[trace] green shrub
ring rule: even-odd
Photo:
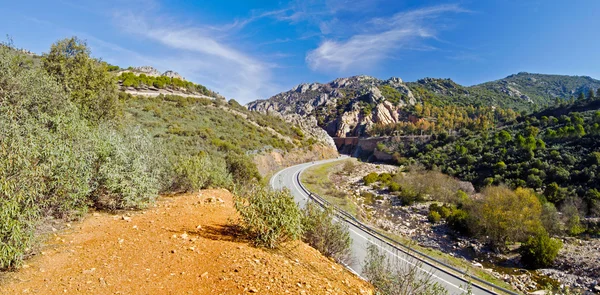
[[[438,223],[441,219],[441,215],[436,211],[429,211],[429,213],[427,217],[429,222],[434,223]]]
[[[539,233],[535,237],[530,237],[527,242],[522,245],[519,250],[521,254],[521,261],[527,266],[533,268],[541,268],[551,266],[562,247],[562,241],[552,238],[545,232]]]
[[[437,211],[440,215],[442,219],[443,218],[445,219],[451,215],[453,210],[449,206],[445,205],[444,205],[440,207],[439,208]]]
[[[396,192],[400,191],[401,187],[400,184],[399,184],[395,182],[391,182],[388,187],[388,190],[391,192]]]
[[[370,185],[378,180],[378,174],[374,172],[373,172],[363,177],[364,184],[366,185]]]
[[[85,139],[87,131],[85,122],[79,120],[77,109],[73,107],[66,95],[53,79],[40,69],[28,66],[20,55],[4,46],[0,46],[0,127],[0,197],[0,269],[12,268],[18,266],[33,242],[33,230],[43,215],[53,215],[61,217],[69,217],[83,212],[87,203],[86,195],[89,191],[89,177],[90,165],[86,162]]]
[[[96,167],[92,181],[93,187],[91,198],[96,207],[110,209],[124,209],[141,208],[155,200],[160,187],[159,177],[161,171],[154,161],[161,155],[155,155],[151,138],[147,136],[139,129],[128,129],[122,134],[105,126],[100,126],[95,138],[95,152],[94,167]]]
[[[422,195],[411,189],[405,188],[403,188],[399,194],[398,197],[399,200],[403,206],[408,206],[412,205],[416,202],[420,202],[424,201],[424,199]]]
[[[232,188],[233,182],[231,175],[227,169],[227,165],[224,159],[217,157],[213,157],[205,155],[200,155],[198,156],[183,156],[177,161],[174,167],[175,178],[171,188],[172,190],[189,191],[187,192],[213,187],[217,187]]]
[[[378,181],[379,181],[385,184],[386,183],[390,182],[392,179],[392,175],[388,173],[382,173],[377,176]]]
[[[347,225],[341,222],[333,222],[334,215],[332,209],[323,210],[317,205],[309,201],[303,210],[302,224],[303,232],[302,240],[326,256],[334,258],[338,262],[343,263],[347,263],[351,256],[351,252],[350,247],[352,242]]]
[[[423,263],[414,259],[408,258],[408,260],[392,259],[380,250],[377,245],[371,244],[367,247],[367,255],[364,262],[363,274],[368,281],[375,287],[377,294],[388,295],[419,294],[437,295],[448,294],[447,290],[433,279],[433,274],[422,269]]]
[[[261,180],[261,176],[255,164],[252,159],[247,156],[243,154],[232,153],[228,153],[225,158],[227,165],[227,169],[232,176],[235,181],[242,184]]]
[[[450,227],[459,232],[465,234],[470,234],[471,232],[468,212],[462,209],[457,209],[452,212],[452,214],[447,218],[447,222]]]
[[[235,199],[235,207],[240,215],[240,226],[254,244],[259,246],[263,246],[269,248],[276,248],[283,242],[300,238],[302,234],[302,212],[298,207],[290,193],[286,190],[274,191],[261,186],[254,185],[240,191]]]

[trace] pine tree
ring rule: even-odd
[[[588,97],[586,97],[590,100],[593,100],[595,98],[593,89],[589,89],[588,93]]]
[[[580,92],[578,96],[577,101],[581,101],[585,99],[585,96],[583,92]]]

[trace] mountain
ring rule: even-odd
[[[414,82],[404,82],[399,78],[394,77],[387,80],[382,80],[368,76],[356,76],[337,79],[328,83],[300,84],[289,91],[278,94],[268,99],[251,102],[247,106],[249,110],[267,113],[273,113],[287,118],[298,117],[313,119],[333,137],[400,134],[421,134],[438,130],[457,130],[468,125],[482,130],[514,119],[516,113],[522,111],[530,112],[538,108],[554,103],[556,98],[566,98],[600,88],[600,81],[587,77],[549,75],[520,73],[502,79],[468,87],[460,85],[449,79],[424,78]]]
[[[533,102],[537,104],[546,104],[551,103],[557,98],[566,99],[584,92],[586,96],[589,90],[597,91],[600,87],[600,81],[587,76],[577,76],[555,75],[537,74],[522,72],[509,76],[503,79],[484,83],[471,87],[472,89],[485,90],[491,91],[500,94],[506,94],[512,97],[519,97]]]

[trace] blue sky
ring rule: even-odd
[[[256,0],[234,1],[85,0],[27,1],[1,0],[0,31],[13,39],[15,45],[39,53],[46,52],[55,40],[75,35],[88,41],[94,56],[123,67],[151,65],[162,71],[175,70],[187,78],[244,103],[257,99],[265,98],[304,82],[327,82],[339,77],[363,74],[385,79],[394,76],[411,82],[424,77],[450,78],[461,84],[470,85],[497,79],[522,71],[555,74],[582,75],[600,78],[600,39],[597,35],[600,24],[600,0],[553,1],[499,0],[420,1],[382,0],[265,1]]]

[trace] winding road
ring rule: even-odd
[[[347,267],[358,275],[362,275],[362,268],[366,255],[368,245],[373,244],[380,248],[380,252],[385,253],[391,261],[398,262],[399,265],[412,265],[416,264],[424,272],[431,274],[431,279],[447,289],[450,294],[465,294],[470,281],[472,294],[507,294],[506,292],[498,291],[498,288],[486,282],[477,282],[465,275],[438,264],[431,259],[421,257],[417,259],[417,254],[408,254],[405,249],[375,232],[367,226],[347,215],[342,214],[338,214],[338,220],[342,220],[348,224],[348,228],[352,239],[352,252],[353,258]],[[270,184],[273,189],[279,189],[288,188],[294,197],[296,202],[303,206],[310,200],[319,200],[317,196],[312,195],[300,182],[300,174],[309,167],[335,161],[339,161],[341,159],[331,159],[297,165],[282,170],[275,174],[270,180]],[[509,294],[517,294],[510,292]]]

